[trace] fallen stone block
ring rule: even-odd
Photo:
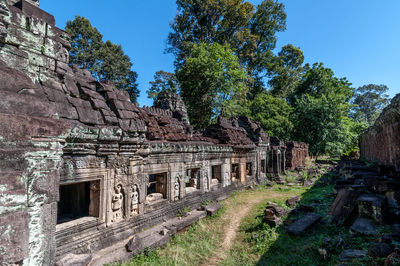
[[[367,194],[362,194],[358,199],[358,206],[359,216],[373,219],[376,222],[382,222],[383,212],[383,206],[385,198],[385,197],[381,195]]]
[[[206,206],[203,206],[202,210],[206,211],[207,215],[211,216],[215,214],[221,207],[221,204],[217,202],[215,203],[213,203]]]
[[[377,233],[377,227],[371,220],[364,218],[358,218],[350,228],[351,231],[355,233],[358,233],[364,235],[376,235]]]
[[[170,240],[170,236],[169,234],[163,235],[159,233],[155,234],[151,234],[141,240],[143,244],[144,250],[145,248],[154,249],[164,245]]]
[[[377,177],[365,177],[363,182],[366,189],[367,190],[374,193],[384,193],[390,191],[396,191],[400,190],[400,182],[395,181],[391,180],[383,180]]]
[[[178,232],[188,227],[192,224],[206,217],[207,215],[206,211],[199,211],[196,210],[189,212],[187,216],[183,217],[178,217],[164,223],[163,226],[168,229],[176,230]]]
[[[296,195],[296,196],[290,198],[286,200],[285,204],[289,207],[292,208],[296,207],[297,203],[300,201],[300,197]]]
[[[328,214],[332,217],[332,221],[336,223],[346,222],[358,214],[356,213],[357,209],[357,201],[358,197],[362,194],[363,190],[359,188],[352,190],[348,189],[343,189],[339,190],[338,194],[331,206],[328,212]]]
[[[387,266],[398,266],[400,263],[400,254],[396,253],[398,252],[394,252],[390,254],[385,260],[384,265]]]
[[[386,243],[376,243],[369,247],[368,254],[369,256],[374,257],[382,258],[386,257],[392,253],[392,249],[390,245]]]
[[[143,242],[141,238],[137,235],[134,235],[128,242],[125,246],[127,251],[130,252],[137,253],[142,250],[144,249]]]
[[[293,223],[289,226],[287,227],[287,231],[292,234],[297,235],[299,235],[303,233],[307,230],[313,227],[318,223],[319,223],[322,218],[322,216],[314,213],[309,213],[304,216]]]
[[[344,250],[339,256],[339,259],[342,261],[350,261],[350,260],[363,258],[366,256],[367,252],[363,250],[349,249],[348,250]]]
[[[92,259],[92,255],[90,254],[82,254],[78,255],[70,253],[66,255],[63,258],[56,262],[55,266],[85,266],[89,264]]]

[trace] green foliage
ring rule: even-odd
[[[363,122],[370,126],[374,123],[383,109],[389,102],[389,96],[385,93],[390,89],[385,85],[380,85],[370,84],[357,88],[353,101],[356,106],[353,108],[354,116],[358,121]]]
[[[285,100],[275,97],[268,93],[264,92],[258,95],[249,105],[250,113],[250,117],[256,121],[260,122],[262,127],[269,135],[274,136],[278,136],[284,140],[288,140],[293,129],[293,124],[290,118],[293,109]]]
[[[97,80],[110,80],[115,84],[116,88],[128,91],[132,102],[136,102],[139,93],[136,82],[137,78],[137,73],[131,70],[133,64],[128,56],[124,52],[121,45],[114,44],[110,41],[102,42],[102,35],[96,28],[92,26],[89,20],[80,16],[76,16],[74,20],[68,21],[65,29],[71,38],[70,64],[75,64],[84,69],[88,69]]]
[[[90,70],[92,73],[96,73],[99,69],[99,57],[98,53],[102,46],[103,40],[102,42],[103,35],[96,29],[98,28],[92,26],[89,20],[85,18],[80,16],[76,16],[73,21],[68,21],[65,28],[66,32],[70,35],[71,39],[70,62],[71,64],[75,64],[82,68]]]
[[[248,79],[246,72],[239,63],[237,57],[227,45],[221,45],[217,43],[211,44],[201,43],[200,45],[192,44],[191,56],[187,58],[181,68],[177,73],[177,77],[181,87],[181,95],[187,107],[191,123],[196,128],[206,128],[221,112],[228,116],[243,112],[243,108],[247,89],[246,83]]]
[[[160,70],[155,73],[154,77],[154,81],[149,82],[151,86],[150,87],[147,91],[148,97],[154,100],[157,98],[158,94],[162,91],[166,91],[177,92],[179,87],[178,82],[174,73],[167,72]]]
[[[203,201],[201,205],[203,206],[207,206],[212,203],[212,201],[208,199],[204,201]]]
[[[271,51],[275,48],[276,42],[276,33],[286,29],[286,15],[284,11],[284,5],[273,0],[264,0],[256,8],[252,3],[241,0],[177,0],[178,12],[171,26],[172,30],[168,37],[168,47],[167,51],[175,55],[175,64],[178,70],[183,65],[186,59],[191,56],[192,43],[198,44],[205,43],[210,44],[214,43],[225,44],[229,44],[231,48],[239,58],[239,62],[246,67],[249,74],[257,81],[253,85],[257,88],[262,87],[262,75],[266,70],[273,55]]]
[[[357,133],[353,131],[355,121],[349,118],[350,106],[349,101],[353,94],[353,90],[346,79],[339,79],[335,77],[333,72],[330,68],[326,68],[321,64],[314,64],[303,76],[301,81],[295,92],[291,97],[291,101],[294,102],[294,109],[293,116],[294,130],[293,135],[295,139],[303,141],[310,144],[310,151],[312,155],[335,154],[340,154],[350,146],[353,146],[357,138]]]
[[[137,77],[137,73],[131,70],[133,64],[131,62],[129,57],[123,51],[121,45],[117,45],[108,40],[102,46],[99,52],[99,58],[101,61],[100,69],[96,74],[100,80],[110,80],[115,84],[116,88],[128,91],[132,101],[135,103],[139,93],[136,82]]]
[[[302,66],[304,62],[304,57],[303,53],[300,48],[294,46],[290,44],[283,47],[282,48],[277,57],[275,57],[273,62],[273,66],[269,72],[270,79],[269,82],[271,89],[272,94],[279,97],[287,98],[294,93],[295,88],[299,85],[303,71],[306,69]]]
[[[191,211],[191,207],[189,206],[187,206],[182,209],[178,211],[178,216],[181,217],[185,216],[187,214]]]

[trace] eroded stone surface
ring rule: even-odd
[[[0,196],[0,263],[22,263],[28,265],[52,265],[66,254],[87,254],[105,248],[130,237],[136,232],[153,227],[174,216],[185,207],[198,208],[203,201],[225,198],[234,190],[256,182],[264,182],[268,172],[278,175],[285,170],[285,143],[276,138],[271,140],[258,124],[247,117],[220,118],[218,122],[201,132],[194,132],[190,125],[185,106],[179,96],[169,93],[161,93],[155,107],[139,107],[131,102],[126,91],[117,90],[110,82],[97,82],[88,71],[68,66],[70,45],[65,32],[55,26],[55,18],[38,7],[38,0],[22,1],[7,0],[0,2],[0,124]],[[169,225],[168,232],[163,234],[156,233],[146,240],[145,246],[166,242],[172,232],[181,230],[207,214],[193,210],[192,214]],[[296,163],[303,162],[304,148]]]
[[[375,123],[361,138],[361,157],[371,161],[375,161],[382,165],[391,166],[400,171],[400,151],[398,142],[400,138],[400,94],[397,94],[391,101],[390,105],[385,108]]]

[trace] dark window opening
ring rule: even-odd
[[[217,166],[212,166],[212,178],[213,180],[217,180],[220,183],[222,183],[222,169],[221,165],[215,165]]]
[[[248,176],[252,176],[252,163],[250,162],[248,163],[246,163],[246,175]]]
[[[200,170],[199,168],[196,168],[192,169],[187,169],[186,173],[185,182],[185,187],[192,187],[198,189],[200,188]]]
[[[78,183],[67,185],[60,185],[59,191],[60,199],[58,203],[57,224],[66,222],[84,217],[89,216],[99,217],[100,189],[100,183],[98,180],[96,181]]]
[[[26,17],[25,20],[25,27],[27,31],[30,31],[31,29],[31,21],[29,17]]]
[[[240,178],[239,173],[239,164],[232,164],[231,167],[231,180],[234,181],[238,180]]]
[[[167,173],[157,173],[159,174],[155,174],[149,175],[149,181],[147,189],[147,194],[148,196],[152,194],[155,198],[155,200],[158,200],[163,198],[167,198]],[[157,194],[159,195],[154,195]]]
[[[262,173],[266,173],[266,160],[261,160],[261,166],[260,170]]]

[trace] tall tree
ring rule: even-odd
[[[96,73],[100,80],[110,80],[115,83],[116,88],[120,89],[125,90],[129,93],[131,101],[136,102],[139,92],[136,81],[137,79],[137,73],[131,70],[133,65],[128,55],[126,55],[122,49],[122,45],[117,45],[108,40],[102,46],[99,53],[100,54],[99,58],[101,61],[101,65],[100,70]]]
[[[136,81],[137,79],[137,73],[132,70],[132,63],[129,57],[123,51],[121,45],[114,44],[110,41],[103,42],[101,33],[96,28],[92,26],[89,20],[77,15],[73,21],[68,21],[65,29],[71,38],[70,64],[76,64],[81,68],[88,69],[97,80],[110,80],[115,84],[116,88],[128,91],[132,102],[136,102],[139,92]]]
[[[303,53],[301,49],[290,44],[285,46],[284,46],[275,58],[272,66],[269,72],[270,79],[269,84],[273,95],[287,99],[293,94],[295,89],[299,84],[303,72],[307,67],[303,66],[304,61],[304,57]]]
[[[227,45],[221,45],[217,43],[209,44],[201,43],[199,44],[193,44],[191,51],[191,57],[185,59],[185,63],[177,73],[177,77],[181,87],[181,95],[188,109],[188,113],[192,124],[197,128],[204,128],[209,125],[213,118],[222,113],[228,116],[241,112],[243,107],[247,90],[246,82],[248,78],[245,71],[238,62],[238,58]]]
[[[102,39],[103,37],[101,33],[96,28],[92,26],[89,20],[85,18],[80,16],[76,16],[74,20],[67,22],[65,29],[71,38],[70,64],[75,64],[82,68],[90,70],[92,73],[96,73],[99,69],[99,52],[103,43]]]
[[[350,86],[351,84],[345,79],[336,78],[332,70],[323,66],[322,64],[314,64],[303,76],[299,85],[293,98],[294,106],[293,118],[294,128],[294,138],[306,142],[310,144],[310,151],[313,155],[332,154],[340,154],[354,144],[355,138],[353,129],[355,121],[351,120],[349,116],[351,105],[349,102],[353,94],[353,90]]]
[[[149,84],[150,84],[150,88],[146,91],[148,95],[148,98],[152,98],[154,100],[157,98],[158,94],[162,91],[168,91],[177,92],[178,90],[179,84],[178,86],[178,81],[174,73],[167,72],[160,70],[155,73],[154,77],[154,81],[150,81]]]
[[[271,63],[273,56],[272,50],[276,47],[276,33],[286,29],[286,15],[284,11],[284,5],[274,0],[265,0],[256,7],[250,3],[242,0],[177,0],[178,12],[171,26],[172,30],[168,37],[168,46],[167,51],[175,54],[175,64],[178,70],[184,63],[186,58],[191,56],[191,44],[210,43],[228,44],[238,57],[240,63],[245,67],[254,81],[254,90],[253,94],[263,90],[263,77]]]
[[[374,123],[385,106],[389,105],[389,96],[386,94],[389,89],[386,85],[381,85],[369,84],[357,88],[354,98],[353,102],[356,106],[354,108],[354,114],[357,120],[362,121],[366,123],[370,126]]]

